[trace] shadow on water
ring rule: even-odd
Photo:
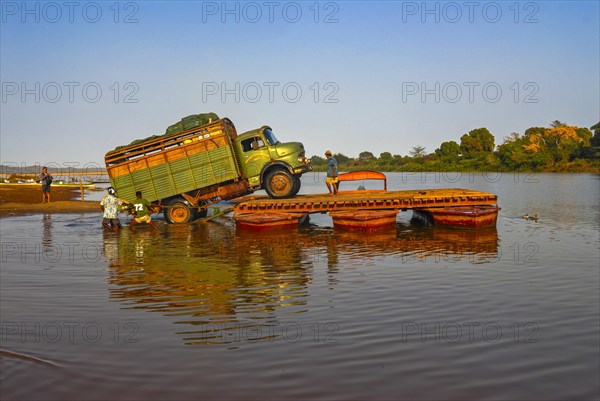
[[[220,221],[206,224],[166,225],[156,231],[144,228],[134,230],[126,229],[118,233],[105,233],[103,237],[103,253],[109,268],[110,298],[123,303],[124,307],[156,312],[174,318],[178,328],[177,332],[186,344],[225,344],[248,340],[256,341],[273,339],[280,314],[299,314],[307,312],[308,290],[319,268],[326,272],[329,287],[337,285],[336,274],[348,264],[366,265],[375,260],[394,261],[394,257],[406,261],[434,258],[452,260],[471,258],[471,262],[494,261],[498,252],[498,235],[496,229],[463,231],[399,224],[389,230],[370,232],[353,232],[309,225],[293,230],[258,232],[237,230],[231,222]]]

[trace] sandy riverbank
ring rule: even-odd
[[[0,185],[0,217],[29,214],[52,213],[90,213],[88,212],[100,213],[99,201],[80,201],[80,190],[71,188],[52,187],[51,192],[51,203],[41,204],[41,189],[39,186],[17,185]]]

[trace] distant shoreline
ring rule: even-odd
[[[341,172],[350,172],[368,170],[377,171],[383,173],[467,173],[471,174],[486,173],[505,173],[510,174],[514,173],[531,174],[541,173],[548,174],[600,174],[600,168],[596,168],[579,171],[573,170],[507,170],[489,169],[491,170],[482,170],[478,169],[474,170],[448,169],[444,170],[436,169],[412,169],[396,170],[392,169],[378,168],[371,166],[350,166],[346,164],[338,163],[340,173]],[[326,171],[327,165],[314,165],[312,171],[322,173]]]
[[[22,203],[13,203],[9,202],[0,204],[0,218],[34,214],[75,213],[96,213],[100,216],[101,212],[98,201],[56,201],[48,204],[36,203],[38,204]]]
[[[0,188],[0,217],[7,217],[32,214],[61,213],[101,213],[98,201],[81,201],[79,189],[56,186],[51,186],[51,203],[41,204],[41,187],[33,185],[2,185]]]

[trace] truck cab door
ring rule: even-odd
[[[271,162],[271,157],[269,149],[263,137],[259,135],[244,139],[240,142],[241,150],[241,160],[242,168],[251,186],[256,186],[260,185],[260,176],[263,166]]]

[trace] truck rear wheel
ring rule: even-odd
[[[271,170],[266,174],[264,187],[266,191],[271,198],[285,198],[293,196],[294,186],[294,177],[286,170],[278,169],[276,170]]]
[[[167,222],[171,224],[180,224],[187,223],[193,220],[196,214],[194,209],[192,209],[185,199],[177,197],[167,202],[166,207],[164,210],[164,217]]]

